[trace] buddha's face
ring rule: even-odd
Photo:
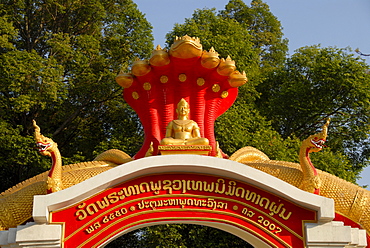
[[[189,112],[189,106],[186,101],[180,101],[177,107],[177,110],[176,111],[179,116],[187,116]]]

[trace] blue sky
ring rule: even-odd
[[[333,46],[341,48],[350,47],[353,49],[359,48],[362,52],[370,54],[370,33],[369,29],[370,21],[370,0],[264,0],[270,7],[271,12],[278,18],[283,27],[284,37],[289,39],[289,51],[292,55],[295,49],[305,46],[319,44],[324,47]],[[141,12],[145,14],[148,21],[152,24],[155,41],[155,45],[165,46],[165,36],[173,27],[175,23],[183,23],[185,19],[191,17],[195,9],[212,8],[219,10],[223,9],[229,0],[134,0]],[[370,185],[370,167],[367,167],[362,174],[362,179],[357,182],[361,185]],[[370,56],[366,60],[370,65]],[[250,0],[244,2],[249,5]]]

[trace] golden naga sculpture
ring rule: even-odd
[[[51,168],[47,177],[47,193],[51,193],[59,191],[63,189],[62,176],[62,168],[61,155],[58,148],[56,143],[51,139],[44,136],[40,133],[40,129],[35,120],[33,120],[33,125],[35,129],[34,136],[39,153],[45,156],[50,156],[52,160],[52,164]]]
[[[319,194],[322,196],[334,199],[335,205],[336,218],[343,221],[342,217],[346,217],[352,221],[361,225],[361,228],[366,229],[369,237],[370,231],[370,191],[353,184],[328,173],[314,168],[309,157],[309,153],[321,151],[326,140],[329,121],[328,119],[323,127],[322,132],[310,136],[302,142],[299,154],[300,164],[282,161],[270,160],[266,154],[252,147],[244,147],[235,152],[229,159],[238,162],[265,172],[282,180],[303,190],[313,193]]]
[[[131,157],[122,151],[114,149],[105,152],[97,156],[94,161],[74,164],[63,166],[60,153],[57,145],[53,140],[42,135],[39,128],[34,120],[35,133],[34,135],[40,154],[51,157],[52,161],[52,165],[50,170],[36,176],[20,183],[0,194],[0,230],[4,230],[21,224],[30,219],[32,215],[33,199],[34,195],[42,195],[64,189],[72,186],[92,177],[121,164],[131,161]]]
[[[168,125],[166,129],[166,137],[161,140],[160,144],[163,145],[208,145],[209,143],[208,138],[201,138],[199,129],[200,129],[196,122],[188,119],[188,115],[190,110],[189,105],[186,100],[182,98],[177,106],[176,112],[179,119],[171,121]]]

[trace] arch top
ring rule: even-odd
[[[148,157],[132,161],[107,171],[62,191],[47,195],[37,195],[34,199],[34,204],[38,207],[33,210],[33,216],[36,221],[42,223],[48,222],[48,215],[45,211],[53,211],[70,206],[99,193],[120,183],[140,177],[158,174],[171,173],[179,174],[210,175],[218,177],[224,177],[244,182],[291,201],[293,201],[303,207],[318,211],[318,220],[326,222],[334,219],[334,202],[332,199],[308,193],[293,186],[266,173],[240,163],[229,160],[214,157],[194,155],[168,155],[164,156],[158,156]]]
[[[81,247],[99,247],[115,237],[137,228],[164,223],[191,223],[207,225],[227,231],[250,242],[263,243],[271,247],[304,247],[305,234],[304,229],[305,223],[330,222],[334,217],[334,200],[305,192],[272,176],[258,170],[233,161],[208,156],[186,155],[168,155],[143,158],[121,165],[62,191],[47,195],[35,196],[33,218],[38,224],[63,224],[65,239],[64,247],[77,247],[75,243],[83,241]]]

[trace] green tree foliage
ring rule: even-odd
[[[369,112],[370,108],[370,91],[369,87],[370,75],[365,72],[370,68],[363,60],[354,56],[349,49],[330,48],[322,48],[318,46],[312,46],[299,49],[288,59],[285,67],[273,74],[258,87],[262,95],[258,102],[258,106],[261,112],[271,120],[272,125],[284,138],[291,137],[298,137],[302,139],[317,131],[323,125],[323,120],[329,117],[332,119],[329,128],[328,145],[331,149],[333,157],[324,159],[317,159],[315,165],[321,168],[353,182],[360,171],[366,166],[370,155],[368,149],[369,145],[368,134],[370,130]],[[315,154],[314,156],[322,157],[323,155]],[[341,166],[338,157],[342,163]]]
[[[281,24],[275,16],[271,12],[268,5],[260,0],[252,0],[250,6],[248,6],[241,0],[230,0],[228,4],[225,6],[225,10],[220,11],[220,16],[234,20],[241,24],[252,37],[253,47],[259,51],[261,68],[264,72],[271,71],[283,64],[288,49],[287,45],[289,40],[283,38],[283,34]]]
[[[126,239],[124,236],[113,241],[105,247],[110,248],[125,247],[130,248],[159,248],[163,247],[170,248],[175,248],[179,247],[184,248],[252,248],[252,246],[243,240],[226,232],[205,226],[193,225],[189,224],[185,225],[181,224],[167,224],[165,225],[153,226],[134,231],[128,234]]]
[[[123,101],[121,95],[122,89],[113,81],[121,67],[127,67],[136,57],[147,58],[153,49],[151,27],[132,0],[46,1],[3,0],[0,5],[0,122],[1,138],[5,140],[0,145],[0,170],[7,173],[1,173],[1,191],[45,169],[50,160],[43,158],[40,164],[40,159],[32,149],[32,119],[36,119],[43,133],[56,141],[64,159],[64,164],[89,160],[102,149],[115,148],[121,149],[131,154],[135,153],[140,145],[142,134],[136,115]],[[25,152],[29,155],[26,159]]]

